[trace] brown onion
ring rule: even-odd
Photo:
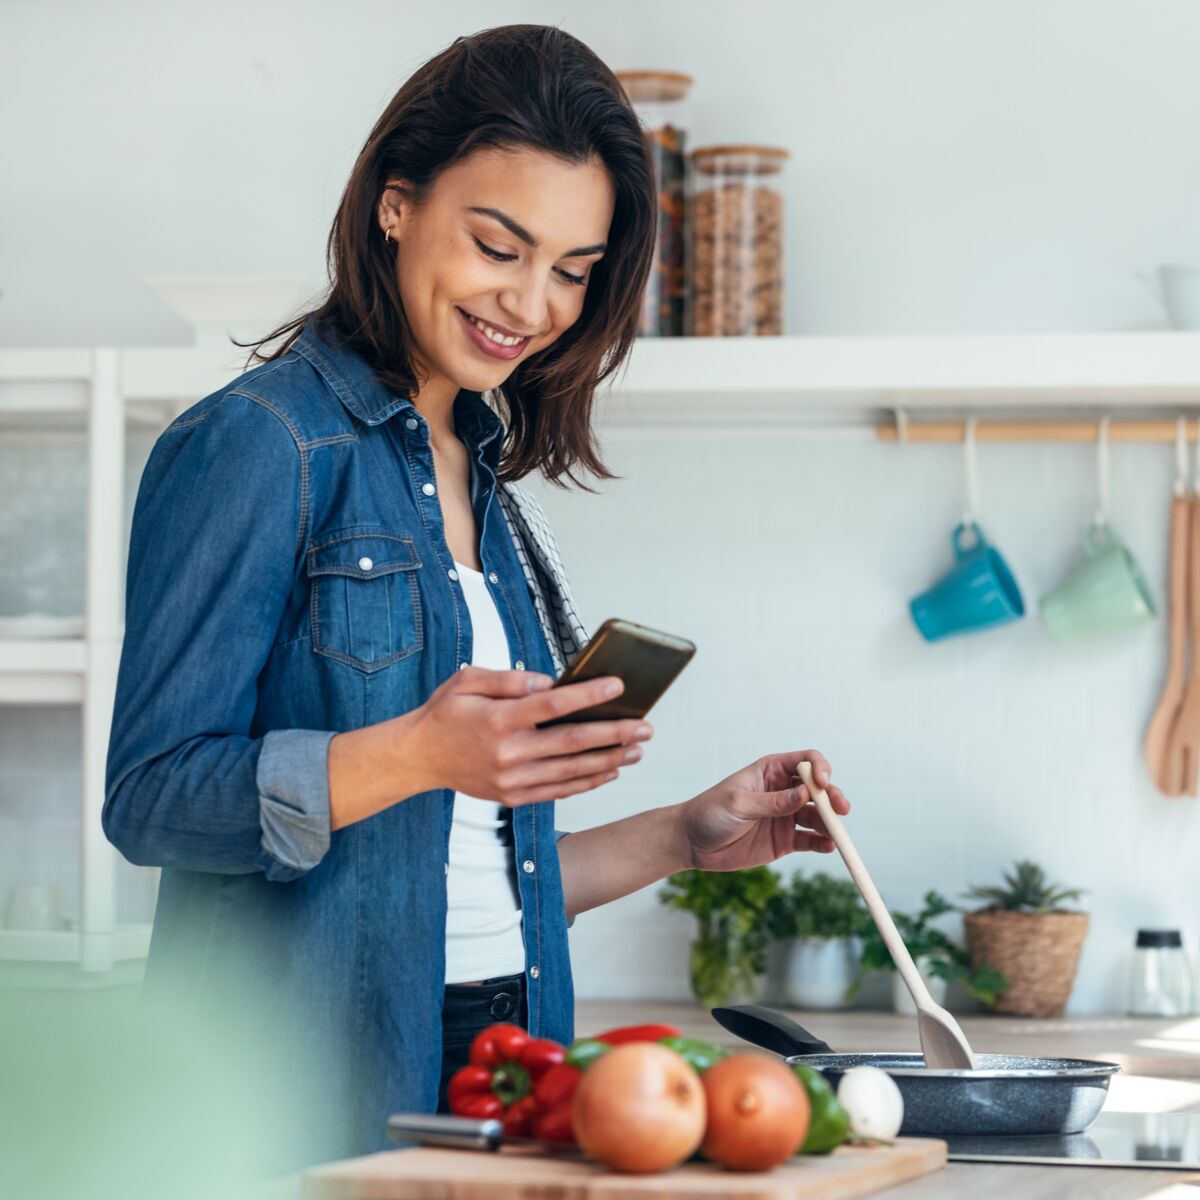
[[[754,1054],[738,1054],[719,1061],[704,1073],[702,1080],[708,1107],[707,1130],[700,1150],[708,1158],[724,1167],[740,1170],[769,1170],[797,1153],[805,1140],[812,1110],[804,1087],[783,1063]]]
[[[576,1090],[571,1113],[577,1141],[588,1154],[619,1171],[646,1173],[661,1171],[680,1164],[695,1152],[705,1132],[705,1094],[695,1070],[677,1053],[655,1043],[632,1043],[611,1049],[587,1068]]]

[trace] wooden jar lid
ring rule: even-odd
[[[653,70],[616,71],[616,76],[624,88],[630,100],[634,102],[679,100],[684,98],[694,81],[693,77],[685,73]]]
[[[701,147],[694,150],[690,156],[697,171],[706,174],[728,173],[733,174],[754,174],[761,175],[779,173],[791,152],[784,147],[747,144],[726,144]]]

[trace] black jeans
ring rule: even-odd
[[[478,985],[462,984],[446,986],[442,1019],[443,1050],[438,1102],[438,1112],[449,1112],[446,1091],[450,1077],[467,1062],[471,1044],[478,1033],[495,1023],[507,1022],[528,1028],[525,978],[523,973],[489,979]]]

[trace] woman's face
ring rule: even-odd
[[[606,168],[597,160],[575,165],[535,150],[486,148],[442,172],[422,205],[412,205],[394,188],[382,192],[378,219],[397,244],[397,279],[404,310],[416,341],[418,359],[433,383],[481,392],[499,386],[523,360],[548,347],[580,317],[592,266],[604,253],[614,206],[614,190]]]

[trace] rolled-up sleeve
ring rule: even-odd
[[[331,822],[328,777],[328,748],[334,732],[289,729],[269,732],[264,735],[256,772],[262,830],[259,864],[269,880],[284,882],[307,872],[323,858],[329,847]]]
[[[329,848],[330,828],[327,753],[333,730],[282,729],[255,736],[259,681],[302,566],[307,518],[307,485],[302,448],[284,417],[264,402],[234,392],[220,397],[204,412],[168,428],[157,441],[142,476],[133,517],[126,591],[126,623],[109,741],[103,826],[109,839],[131,863],[231,874],[260,871],[273,881],[286,882],[313,868]]]

